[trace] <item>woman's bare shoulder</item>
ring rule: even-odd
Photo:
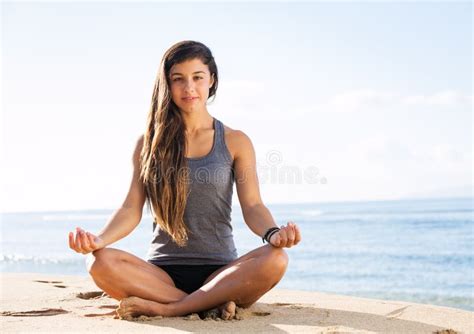
[[[224,125],[224,127],[226,139],[228,138],[235,141],[244,141],[249,139],[247,135],[242,130],[234,129],[226,125]]]
[[[224,125],[225,142],[233,159],[235,159],[239,154],[242,150],[246,150],[252,145],[249,137],[242,130],[234,129],[226,125]]]

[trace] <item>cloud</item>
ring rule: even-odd
[[[385,112],[389,110],[404,110],[415,107],[420,108],[460,108],[471,107],[473,102],[473,95],[454,90],[444,90],[429,94],[402,94],[398,92],[384,91],[373,89],[361,89],[347,91],[340,93],[318,97],[316,101],[305,96],[299,96],[297,92],[286,91],[284,95],[280,88],[262,82],[241,80],[237,81],[223,81],[220,85],[215,105],[225,106],[226,110],[232,109],[241,116],[266,119],[267,117],[289,119],[299,116],[318,113],[355,113],[367,111]],[[287,110],[291,110],[291,114]]]
[[[377,109],[381,110],[399,106],[405,107],[410,106],[426,106],[451,107],[470,106],[473,102],[473,96],[468,94],[452,90],[441,91],[431,94],[405,95],[395,92],[387,92],[367,89],[357,90],[340,93],[329,97],[314,108],[307,108],[322,112],[343,112],[348,113],[352,112],[367,111]]]
[[[433,147],[430,153],[430,158],[435,161],[445,162],[450,163],[458,163],[470,160],[472,157],[466,153],[460,151],[450,145],[444,144],[440,144],[442,145],[437,145]]]
[[[455,91],[451,90],[439,92],[429,95],[421,95],[405,96],[401,98],[401,103],[408,105],[417,105],[440,106],[450,106],[467,105],[471,105],[473,101],[473,96]]]
[[[365,90],[359,90],[346,92],[329,97],[326,101],[322,103],[318,109],[333,112],[355,112],[361,110],[366,110],[370,108],[379,107],[390,104],[396,101],[398,95],[388,92],[378,92],[374,90],[367,89]]]
[[[394,140],[388,139],[384,139],[366,143],[365,148],[362,144],[361,146],[367,159],[375,162],[380,161],[382,162],[398,160],[398,161],[409,160],[417,160],[420,158],[415,151],[406,145]]]
[[[407,144],[391,138],[374,138],[361,142],[355,145],[367,160],[375,163],[379,162],[385,164],[395,162],[395,161],[409,163],[423,163],[441,168],[441,166],[449,167],[455,165],[466,166],[472,163],[472,154],[468,152],[464,152],[449,144],[436,144],[429,147],[420,147]]]

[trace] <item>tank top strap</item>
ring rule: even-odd
[[[222,123],[217,119],[215,119],[215,128],[216,134],[215,139],[216,137],[216,143],[221,151],[224,146],[225,142],[224,137],[224,127]]]
[[[214,152],[222,159],[228,163],[232,164],[232,159],[229,152],[225,142],[225,130],[224,125],[220,120],[216,119],[215,120],[215,127],[216,135],[215,139],[216,141],[215,145],[216,145]]]

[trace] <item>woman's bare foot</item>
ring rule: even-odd
[[[162,305],[156,302],[143,299],[135,296],[131,296],[123,299],[120,301],[119,306],[116,310],[117,315],[120,319],[129,320],[134,317],[142,315],[151,316],[163,315],[164,312],[160,309]]]
[[[221,312],[220,317],[224,320],[230,320],[234,318],[235,316],[236,305],[235,302],[231,301],[230,301],[218,307]]]
[[[130,320],[141,315],[152,316],[171,316],[166,309],[166,304],[162,304],[152,301],[140,298],[135,296],[124,298],[120,301],[119,306],[115,311],[119,319]],[[214,315],[219,317],[224,320],[232,320],[235,316],[236,305],[234,301],[230,301],[219,306],[219,307],[205,312],[205,317]]]
[[[233,301],[229,301],[229,302],[223,304],[219,306],[199,313],[200,318],[203,319],[209,318],[211,319],[215,319],[219,318],[225,320],[230,320],[234,318],[235,317],[235,313],[236,305]]]

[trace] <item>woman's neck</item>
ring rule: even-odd
[[[197,132],[202,129],[207,129],[213,127],[213,117],[206,111],[202,113],[183,114],[183,118],[185,126],[185,131],[187,135]]]

